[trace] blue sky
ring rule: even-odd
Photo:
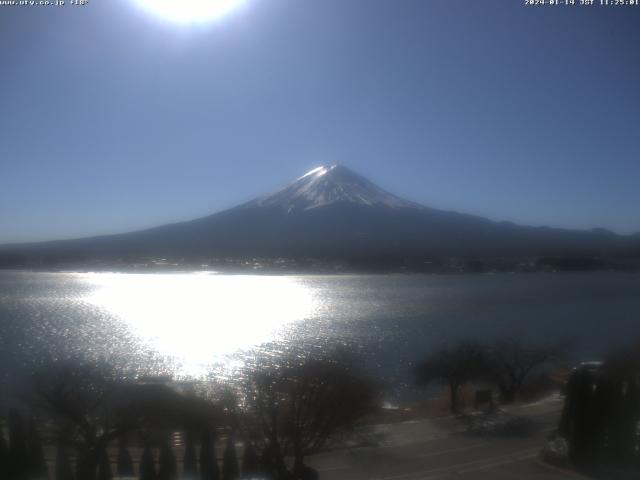
[[[247,0],[242,9],[212,23],[186,27],[161,20],[140,9],[133,0],[91,0],[86,7],[0,7],[0,243],[120,232],[206,215],[268,192],[320,164],[343,163],[394,193],[423,204],[527,224],[587,228],[601,226],[625,233],[640,231],[640,50],[640,7],[525,7],[520,0],[322,0]]]

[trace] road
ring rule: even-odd
[[[412,480],[467,479],[480,480],[523,479],[568,479],[573,475],[547,467],[538,460],[538,456],[547,436],[557,425],[561,405],[555,401],[548,404],[517,407],[511,412],[529,418],[535,427],[534,431],[525,436],[480,435],[467,433],[457,420],[451,418],[422,420],[397,424],[376,426],[374,434],[378,444],[374,446],[335,450],[311,457],[308,463],[319,471],[321,480],[363,479],[376,480]]]

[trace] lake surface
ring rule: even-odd
[[[598,358],[610,349],[640,338],[640,275],[608,272],[594,273],[468,275],[309,275],[293,276],[233,275],[209,273],[145,274],[104,273],[46,273],[19,271],[0,271],[0,358],[5,366],[19,363],[19,357],[47,353],[58,357],[87,355],[99,358],[144,362],[151,350],[171,359],[180,373],[203,376],[215,364],[224,370],[239,367],[257,352],[278,354],[283,351],[325,351],[341,344],[361,355],[368,370],[399,389],[410,380],[412,365],[438,346],[461,339],[488,339],[514,336],[541,343],[563,338],[574,340],[573,357],[584,360]]]

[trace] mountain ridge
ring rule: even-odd
[[[379,187],[362,176],[341,165],[329,165],[315,168],[276,191],[229,209],[208,216],[132,232],[76,239],[0,246],[0,254],[35,258],[39,256],[91,259],[156,256],[207,258],[212,257],[315,257],[329,259],[345,259],[365,257],[421,258],[439,256],[636,255],[640,254],[640,235],[623,236],[602,229],[580,230],[522,226],[507,222],[496,222],[483,217],[432,208],[408,201]]]

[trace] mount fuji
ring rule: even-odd
[[[519,256],[640,254],[640,235],[622,236],[602,229],[588,230],[572,230],[542,227],[528,227],[455,212],[433,209],[401,198],[381,188],[344,166],[332,165],[315,168],[279,190],[233,208],[199,219],[129,233],[71,240],[0,246],[0,258],[22,258],[53,257],[59,259],[101,260],[144,257],[219,258],[284,257],[288,258],[315,257],[323,259],[346,259],[371,257],[400,258],[422,258],[440,256]]]

